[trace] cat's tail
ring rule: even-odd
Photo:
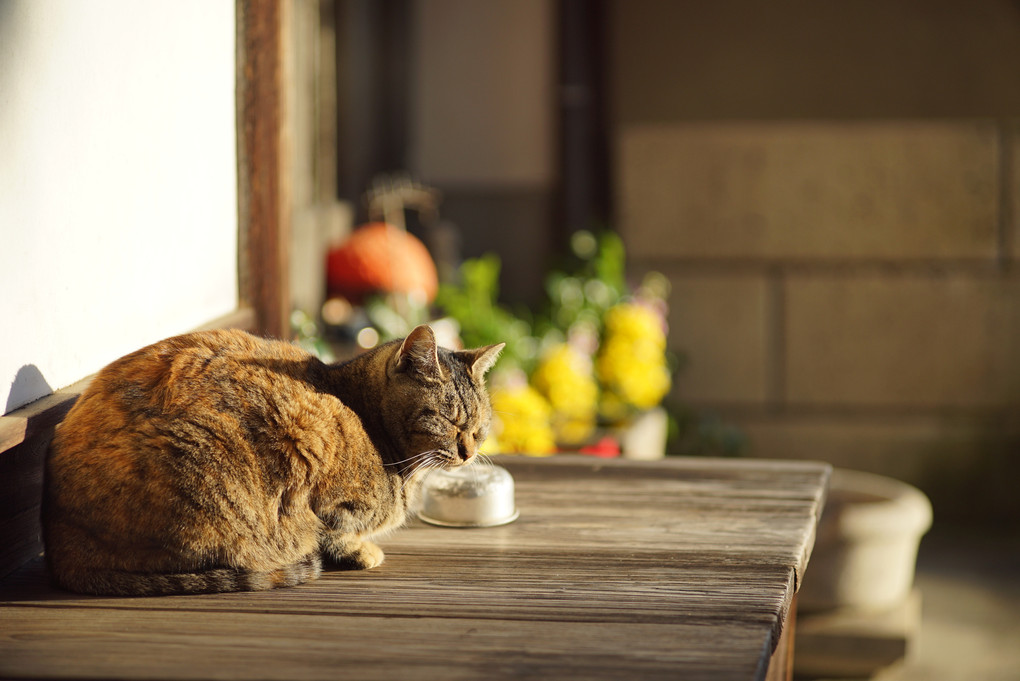
[[[142,596],[175,595],[244,591],[256,591],[293,586],[318,578],[321,573],[321,558],[317,553],[309,555],[294,563],[275,570],[261,572],[247,571],[242,569],[220,568],[194,573],[146,573],[106,570],[83,571],[70,574],[53,574],[54,582],[63,589],[88,594],[114,596]]]

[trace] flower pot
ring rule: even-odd
[[[930,502],[921,491],[905,483],[883,476],[836,468],[831,479],[828,498],[819,526],[816,542],[798,597],[799,608],[805,612],[845,608],[874,611],[892,608],[903,602],[911,590],[920,538],[931,527],[932,513]]]
[[[665,408],[660,407],[641,412],[625,427],[619,431],[620,448],[624,458],[639,460],[655,460],[663,458],[665,454],[668,431],[668,416]]]

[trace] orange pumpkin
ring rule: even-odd
[[[355,302],[361,302],[366,295],[377,292],[423,294],[427,303],[434,299],[438,289],[438,278],[435,264],[425,245],[410,233],[382,222],[368,224],[356,229],[345,243],[329,252],[327,260],[327,280],[330,294],[343,296]]]

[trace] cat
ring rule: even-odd
[[[293,344],[260,338],[239,330],[198,332],[164,340],[120,358],[99,372],[58,427],[47,456],[43,518],[46,563],[55,586],[72,591],[104,595],[155,595],[259,590],[299,584],[319,577],[323,561],[347,569],[369,569],[383,562],[384,552],[369,538],[401,526],[425,471],[471,463],[486,436],[492,414],[484,379],[505,344],[458,352],[438,347],[431,328],[418,326],[405,339],[384,344],[347,362],[328,365]]]

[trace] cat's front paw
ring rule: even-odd
[[[372,542],[365,540],[351,541],[347,540],[340,542],[329,542],[325,548],[324,554],[335,566],[344,569],[370,569],[378,566],[383,563],[385,555],[381,548]]]
[[[355,559],[360,568],[365,569],[375,568],[383,563],[385,555],[381,548],[377,545],[368,541],[362,543]]]

